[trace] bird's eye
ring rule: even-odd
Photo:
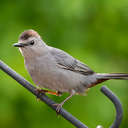
[[[30,45],[35,45],[33,44],[35,43],[33,39],[30,43]]]

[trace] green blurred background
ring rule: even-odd
[[[1,59],[29,81],[33,83],[24,66],[23,58],[18,50],[11,45],[17,41],[20,33],[27,29],[33,29],[39,32],[45,42],[50,45],[64,50],[85,63],[90,67],[97,72],[128,72],[128,0],[122,0],[115,1],[107,0],[40,0],[36,1],[28,0],[16,1],[4,0],[0,0],[0,59]],[[57,117],[55,112],[42,102],[37,102],[35,97],[11,78],[1,71],[0,72],[0,128],[10,128],[14,127],[21,128],[55,128],[59,127],[64,128],[73,128],[72,125],[61,117]],[[106,85],[118,96],[122,103],[124,111],[124,117],[120,128],[124,128],[128,127],[128,81],[120,81],[112,80],[99,85],[99,86],[90,89],[87,96],[75,96],[63,106],[70,112],[84,123],[90,128],[95,128],[99,124],[104,126],[104,128],[108,128],[114,120],[115,114],[115,110],[113,105],[100,91],[101,85]],[[64,94],[62,97],[50,96],[54,100],[58,102],[62,101],[68,94]]]

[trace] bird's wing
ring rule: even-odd
[[[56,61],[58,66],[65,69],[70,70],[74,72],[77,72],[85,75],[85,74],[87,75],[95,73],[89,68],[89,67],[78,60],[74,58],[67,53],[59,49],[51,47],[49,47],[50,52],[53,57],[54,57]]]

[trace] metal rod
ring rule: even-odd
[[[12,69],[10,67],[0,60],[0,69],[2,70],[14,79],[29,91],[35,95],[37,97],[44,102],[54,110],[56,111],[56,106],[54,106],[52,105],[56,103],[55,102],[49,98],[49,97],[44,94],[41,94],[37,93],[36,88],[37,87],[35,87],[26,80]],[[71,123],[78,128],[88,128],[86,125],[81,122],[75,117],[68,112],[62,108],[61,108],[59,112],[59,114]]]
[[[113,123],[110,127],[111,128],[119,128],[120,125],[122,120],[123,115],[123,111],[122,106],[119,100],[115,94],[114,96],[114,93],[109,89],[105,86],[101,87],[101,92],[111,100],[115,107],[116,111],[116,118]]]

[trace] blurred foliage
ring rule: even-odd
[[[18,50],[11,45],[17,41],[20,33],[27,29],[33,29],[39,32],[45,42],[52,46],[64,50],[90,66],[94,70],[97,72],[128,72],[128,27],[128,0],[122,0],[115,1],[107,0],[44,0],[37,0],[39,1],[25,0],[19,1],[1,0],[0,3],[0,58],[20,74],[33,83],[29,75],[25,69],[24,66],[23,58]],[[48,128],[55,127],[68,128],[74,127],[61,117],[57,117],[55,112],[43,103],[37,102],[35,97],[23,88],[15,81],[0,70],[0,127],[3,128],[13,127],[22,128],[40,128],[44,127]],[[98,125],[102,125],[107,128],[111,125],[115,116],[115,111],[112,103],[99,91],[102,84],[91,89],[86,97],[84,96],[74,96],[69,102],[65,103],[64,107],[89,127],[94,128]],[[124,128],[128,127],[128,81],[117,81],[113,80],[104,83],[120,98],[124,109],[124,117],[120,128]],[[62,97],[50,96],[55,101],[59,102],[65,98],[68,94],[64,94]]]

